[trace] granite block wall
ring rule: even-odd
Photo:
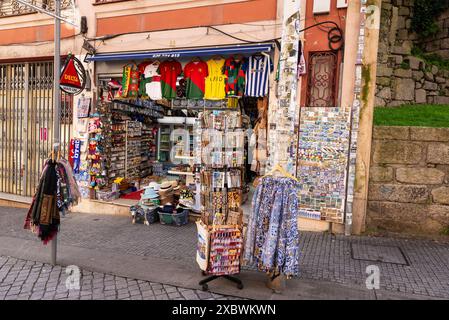
[[[420,41],[426,53],[436,53],[445,59],[449,59],[449,10],[442,13],[438,18],[439,32],[431,38],[425,40],[419,40],[417,35],[411,31],[411,27],[413,12],[413,0],[383,0],[381,12],[381,24],[379,45],[376,102],[376,106],[396,106],[409,103],[426,104],[449,104],[449,70],[443,70],[434,65],[430,65],[421,59],[412,55],[412,48]]]
[[[374,127],[370,178],[367,220],[367,228],[401,233],[414,234],[439,235],[449,230],[449,128],[397,127],[385,127]]]

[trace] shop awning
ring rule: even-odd
[[[239,54],[249,54],[261,52],[270,52],[273,48],[273,44],[262,44],[242,45],[224,46],[206,47],[186,49],[172,49],[142,52],[132,52],[110,53],[106,53],[96,54],[86,59],[89,61],[122,61],[151,59],[164,58],[179,58],[183,57],[206,56],[220,55]]]

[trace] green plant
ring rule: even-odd
[[[435,53],[426,54],[421,48],[415,46],[415,47],[412,48],[411,53],[414,56],[418,57],[422,59],[426,62],[426,66],[425,71],[430,71],[430,69],[429,65],[434,65],[438,67],[440,69],[449,70],[449,60],[443,58],[439,55]]]
[[[410,65],[408,61],[403,61],[400,66],[401,69],[406,69],[406,70],[410,69]]]
[[[445,236],[449,236],[449,226],[444,227],[441,231],[440,234]]]
[[[411,26],[413,31],[415,31],[420,37],[425,39],[434,35],[439,31],[439,28],[436,19],[443,11],[449,8],[449,2],[446,0],[415,0],[414,3],[412,23]]]

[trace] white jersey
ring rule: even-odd
[[[146,66],[144,71],[144,75],[146,79],[149,79],[145,86],[145,90],[150,99],[155,100],[162,100],[161,77],[159,73],[159,68],[160,62],[158,61],[154,61],[154,62]]]
[[[269,89],[269,79],[272,68],[271,60],[269,56],[261,55],[251,56],[248,60],[248,64],[246,70],[246,76],[245,95],[252,97],[263,97],[268,95]]]

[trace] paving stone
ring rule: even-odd
[[[449,299],[449,274],[446,269],[449,259],[449,245],[430,241],[345,236],[316,233],[302,232],[300,239],[300,261],[301,279],[312,279],[348,285],[364,285],[366,277],[366,266],[372,263],[352,259],[351,254],[351,244],[356,243],[368,245],[399,247],[409,261],[409,266],[382,262],[378,263],[382,270],[381,289],[410,294],[424,291],[426,296]],[[157,225],[151,225],[151,232],[146,228],[137,228],[129,223],[128,217],[74,214],[65,222],[64,230],[58,239],[62,245],[70,245],[76,237],[80,247],[88,249],[112,251],[119,253],[155,257],[183,264],[190,268],[197,268],[194,257],[196,248],[196,224],[190,224],[180,229]],[[148,300],[156,298],[154,294],[164,297],[169,295],[169,286],[147,281],[122,278],[97,272],[93,274],[92,286],[93,290],[102,288],[93,284],[103,284],[105,298],[116,299],[117,290],[115,286],[116,280],[124,279],[130,290],[130,284],[137,280],[143,298]],[[48,272],[52,270],[51,265],[31,262],[0,256],[0,300],[3,294],[2,287],[8,287],[15,282],[9,271],[17,265],[13,272],[20,272],[25,266],[32,265],[30,273],[24,283],[32,282],[42,278],[44,285],[49,277]],[[17,228],[21,223],[26,210],[10,208],[0,208],[1,215],[0,228],[0,236],[8,236],[35,241],[35,235]],[[421,146],[413,145],[408,150],[391,148],[397,163],[407,163],[411,164],[424,159],[425,151],[422,157],[415,156],[415,150]],[[176,288],[184,299],[199,299],[198,293],[192,289]],[[48,288],[37,285],[38,290],[29,298],[41,299]],[[99,230],[98,225],[92,224],[92,219],[97,217],[107,225]],[[61,268],[61,278],[65,279],[64,268]],[[254,270],[254,267],[245,267],[244,270]],[[213,295],[214,299],[228,299]],[[147,245],[157,242],[158,246]],[[212,296],[204,295],[208,299]]]

